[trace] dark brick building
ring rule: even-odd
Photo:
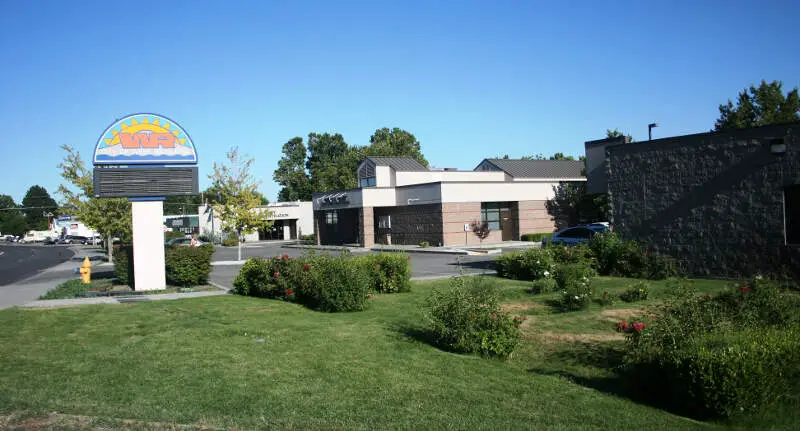
[[[652,250],[677,257],[692,274],[699,275],[738,277],[778,269],[783,266],[800,272],[800,123],[680,136],[630,144],[619,138],[586,142],[588,188],[592,192],[608,192],[611,208],[611,222],[615,231],[625,238],[637,240]]]

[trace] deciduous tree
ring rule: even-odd
[[[69,146],[63,144],[61,148],[67,153],[62,161],[58,166],[66,183],[59,186],[58,192],[62,197],[61,212],[75,216],[87,226],[95,230],[107,239],[108,261],[113,263],[113,237],[117,236],[125,241],[130,239],[131,233],[131,205],[127,198],[95,198],[93,190],[93,171],[87,167],[81,158],[80,153]]]
[[[296,201],[298,200],[307,201],[311,200],[312,194],[311,182],[308,174],[306,171],[306,161],[307,153],[306,148],[301,137],[294,137],[283,145],[282,150],[283,155],[278,164],[278,168],[273,172],[273,180],[282,186],[278,196],[278,201]]]
[[[409,157],[413,158],[425,166],[428,166],[428,162],[422,153],[420,143],[413,134],[409,132],[396,127],[391,129],[385,127],[377,130],[370,138],[370,145],[365,148],[365,156],[372,156],[403,157]]]
[[[24,212],[28,230],[44,230],[48,229],[48,213],[57,211],[58,205],[54,199],[49,194],[45,188],[38,185],[35,185],[30,187],[22,201],[22,205],[25,209]]]
[[[238,260],[241,260],[241,245],[244,235],[260,229],[267,229],[273,224],[268,218],[270,213],[265,210],[259,211],[262,201],[262,195],[257,191],[258,183],[249,172],[254,159],[240,153],[238,147],[234,147],[226,154],[228,165],[214,163],[213,172],[209,177],[213,182],[213,186],[220,192],[221,202],[212,204],[212,208],[221,221],[223,230],[236,233],[238,240]]]
[[[725,104],[719,106],[720,115],[715,124],[715,130],[720,131],[774,124],[782,124],[800,121],[800,99],[797,86],[784,95],[781,81],[775,81],[768,83],[763,79],[758,87],[752,85],[739,93],[736,105],[730,100]]]

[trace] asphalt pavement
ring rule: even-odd
[[[74,251],[68,247],[60,246],[45,246],[33,245],[13,244],[11,245],[0,245],[0,286],[7,285],[34,275],[43,270],[69,260],[73,257]]]

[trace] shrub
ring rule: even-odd
[[[616,303],[615,302],[612,295],[607,291],[604,291],[602,295],[597,300],[600,305],[605,306],[612,306]]]
[[[113,254],[113,258],[115,277],[117,284],[127,285],[134,289],[133,264],[133,246],[122,246],[120,247],[115,247]]]
[[[593,294],[591,284],[592,279],[596,276],[596,272],[588,265],[584,263],[578,263],[576,264],[568,264],[558,267],[555,274],[555,279],[559,287],[562,291],[562,295],[561,307],[563,311],[574,311],[588,308]]]
[[[165,234],[165,241],[168,241],[172,239],[179,238],[183,238],[187,235],[185,233],[178,231],[166,231]]]
[[[411,285],[410,281],[411,275],[411,267],[408,258],[405,254],[381,253],[362,256],[357,258],[363,264],[363,269],[371,281],[370,286],[370,290],[377,292],[387,293],[406,292],[410,291]]]
[[[286,255],[268,259],[260,258],[250,258],[245,264],[233,281],[234,292],[238,294],[291,301],[295,301],[304,294],[308,295],[312,294],[310,287],[311,279],[310,273],[312,259],[294,259]]]
[[[661,280],[680,275],[681,271],[679,269],[677,261],[673,257],[654,253],[644,252],[644,270],[640,272],[639,277],[646,278],[652,280]]]
[[[670,283],[671,296],[643,331],[629,331],[628,351],[625,358],[630,376],[644,393],[663,394],[665,399],[698,416],[729,416],[742,412],[754,413],[767,408],[791,395],[796,396],[796,382],[800,375],[800,324],[797,317],[800,307],[794,295],[788,295],[769,280],[759,278],[746,283],[733,285],[729,291],[718,295],[698,295],[686,280],[676,280]]]
[[[426,315],[430,323],[434,342],[444,349],[461,353],[481,353],[488,356],[509,357],[519,343],[521,332],[519,328],[523,318],[513,318],[508,314],[501,311],[499,304],[499,296],[494,281],[485,277],[453,277],[449,288],[443,290],[435,289],[428,298],[426,305]]]
[[[165,253],[165,260],[166,280],[168,284],[184,287],[206,284],[211,271],[211,258],[214,252],[213,246],[209,244],[205,244],[198,247],[175,246],[166,248]]]
[[[595,260],[595,266],[599,274],[615,276],[654,279],[665,279],[679,274],[677,263],[674,258],[656,253],[645,251],[637,242],[623,240],[614,232],[602,232],[594,235],[588,245]]]
[[[531,292],[538,294],[545,294],[550,293],[555,291],[558,286],[556,282],[553,278],[549,277],[533,281],[532,285]]]
[[[624,292],[619,296],[623,301],[628,302],[642,301],[648,299],[648,289],[649,287],[647,283],[641,281],[636,283],[631,286]]]
[[[520,236],[520,241],[537,242],[541,242],[545,238],[549,238],[554,234],[551,232],[545,232],[541,233],[527,233]]]
[[[591,249],[585,245],[579,245],[570,247],[562,245],[551,245],[546,248],[550,251],[556,264],[588,264],[594,266],[595,262]]]
[[[228,247],[237,247],[238,245],[238,239],[234,238],[227,238],[223,240],[222,241],[222,245]]]
[[[507,278],[522,280],[535,280],[552,277],[552,274],[555,268],[555,263],[549,249],[545,248],[530,248],[524,251],[512,253],[504,254],[495,259],[494,264],[499,276]]]
[[[93,281],[89,284],[85,284],[79,279],[74,279],[63,282],[39,297],[40,300],[58,299],[73,298],[77,297],[79,293],[86,292],[90,290],[106,290],[111,287],[109,280],[97,280]]]
[[[423,248],[428,248],[430,245],[428,241],[421,241],[419,244],[420,247]]]
[[[315,309],[328,312],[359,311],[366,308],[370,285],[370,279],[363,269],[363,263],[343,256],[333,257],[325,255],[315,256],[310,262],[308,271],[310,275],[308,284],[299,288],[299,300],[308,306]]]
[[[316,236],[315,234],[311,234],[309,235],[301,235],[300,238],[301,241],[316,243]]]

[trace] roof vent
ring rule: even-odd
[[[457,168],[445,168],[442,170],[447,171],[457,171]]]

